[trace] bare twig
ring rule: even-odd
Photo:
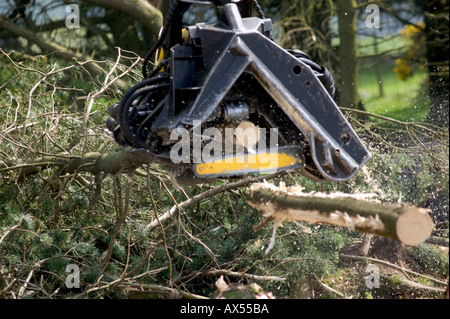
[[[29,283],[32,276],[33,276],[34,270],[33,268],[29,273],[23,285],[20,289],[18,293],[18,297],[21,298],[25,292],[28,284]]]
[[[113,84],[129,73],[140,61],[140,59],[136,59],[126,70],[117,76],[111,79],[110,78],[117,68],[122,57],[120,48],[118,48],[118,55],[116,61],[114,65],[105,77],[102,87],[93,94],[89,94],[88,99],[89,103],[86,107],[84,115],[82,124],[77,133],[73,141],[67,146],[69,151],[79,143],[81,139],[81,135],[85,132],[87,125],[95,100],[99,97]]]
[[[9,233],[10,233],[15,229],[17,229],[21,225],[23,221],[23,217],[19,220],[18,224],[12,227],[6,231],[4,235],[0,238],[0,245],[1,245],[3,241]]]
[[[338,296],[339,297],[343,299],[345,299],[345,295],[341,293],[329,286],[324,283],[314,274],[314,276],[320,285],[327,291]]]
[[[125,195],[125,201],[122,210],[121,214],[118,218],[115,226],[111,235],[111,238],[106,251],[104,252],[102,260],[103,265],[102,268],[102,273],[107,266],[111,257],[112,253],[113,246],[121,226],[125,221],[128,216],[129,208],[130,193],[131,183],[133,176],[131,173],[127,180]]]

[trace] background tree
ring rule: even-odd
[[[3,48],[19,49],[29,54],[37,53],[36,48],[30,44],[37,44],[42,53],[48,53],[52,51],[42,47],[35,39],[43,38],[47,41],[64,46],[70,46],[65,49],[72,51],[78,51],[83,50],[86,56],[97,58],[103,58],[113,56],[116,51],[114,46],[119,46],[124,49],[144,55],[152,42],[156,40],[162,24],[162,15],[160,10],[157,6],[161,5],[160,1],[151,2],[145,0],[105,1],[101,0],[59,1],[48,2],[37,0],[32,3],[28,1],[15,1],[7,0],[6,5],[2,7],[1,18],[2,23],[0,29],[6,30],[0,34]],[[80,8],[80,28],[68,30],[66,26],[66,8],[69,2],[75,4]],[[23,36],[22,31],[19,35],[21,29],[26,29],[33,35],[27,38],[28,43],[19,42],[18,36]]]
[[[438,1],[430,1],[416,0],[400,1],[386,0],[379,3],[381,9],[394,19],[402,23],[405,28],[406,37],[415,37],[409,45],[409,51],[404,54],[398,62],[397,71],[407,71],[403,75],[411,73],[413,69],[423,67],[427,69],[428,73],[427,95],[430,97],[430,110],[428,118],[429,122],[443,127],[447,127],[449,118],[448,93],[449,81],[448,76],[449,54],[448,56],[449,36],[448,22],[449,20],[449,4],[448,0]]]
[[[425,26],[426,42],[429,78],[430,110],[430,121],[442,127],[448,127],[449,123],[449,30],[449,0],[435,0],[433,1],[422,1],[422,7],[424,11],[424,20]]]

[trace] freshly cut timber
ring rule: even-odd
[[[270,19],[266,19],[260,9],[260,17],[250,17],[252,5],[255,1],[202,1],[172,0],[170,10],[158,41],[152,48],[144,61],[144,80],[133,87],[124,95],[121,101],[110,108],[111,117],[107,124],[119,144],[145,150],[151,153],[153,161],[164,164],[180,181],[199,183],[218,178],[234,178],[257,173],[267,173],[279,170],[296,169],[312,180],[345,181],[353,177],[370,158],[370,154],[337,106],[333,99],[335,89],[333,79],[327,69],[315,63],[302,51],[284,49],[274,42],[271,35],[273,27]],[[216,23],[201,23],[183,28],[182,17],[192,5],[214,5],[220,8],[220,17]],[[148,74],[147,66],[151,57],[157,55],[156,67]]]

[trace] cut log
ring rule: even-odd
[[[425,241],[431,234],[434,226],[428,210],[402,203],[387,204],[366,200],[373,194],[341,194],[303,193],[301,187],[286,187],[282,184],[278,187],[268,183],[257,183],[247,189],[246,199],[250,205],[262,211],[265,216],[276,222],[290,222],[301,221],[313,224],[327,224],[335,226],[346,227],[361,232],[375,234],[401,242],[406,245],[415,246]]]
[[[420,244],[426,240],[431,234],[434,226],[431,218],[428,213],[422,211],[418,208],[414,206],[406,208],[406,211],[399,216],[396,223],[396,230],[399,241],[408,245],[412,246],[416,246]]]

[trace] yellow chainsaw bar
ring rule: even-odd
[[[267,174],[282,170],[298,169],[303,167],[303,159],[301,151],[298,147],[285,147],[274,150],[268,150],[252,154],[244,154],[242,153],[205,162],[193,165],[194,174],[198,177],[205,178],[214,178],[240,176],[250,174]]]

